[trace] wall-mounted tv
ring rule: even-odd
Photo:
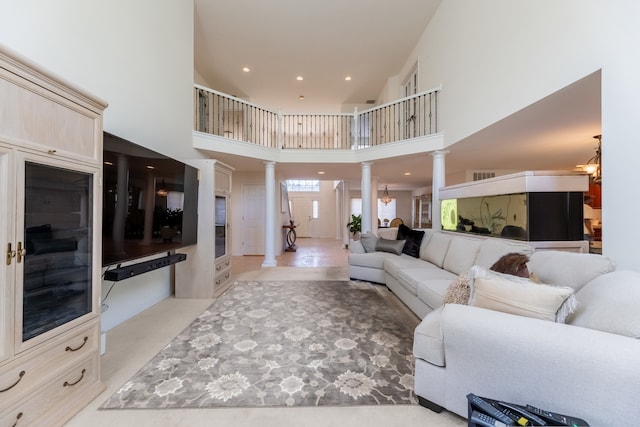
[[[107,266],[151,255],[169,252],[178,248],[197,244],[197,234],[198,169],[109,133],[104,131],[103,174],[103,244],[102,265]]]

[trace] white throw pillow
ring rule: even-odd
[[[575,298],[573,298],[573,289],[569,287],[561,287],[535,283],[527,279],[505,274],[498,273],[475,266],[470,270],[470,280],[471,293],[469,305],[517,315],[559,322],[563,323],[568,315],[575,309]]]

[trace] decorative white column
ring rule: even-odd
[[[361,233],[372,232],[372,215],[371,208],[372,204],[371,173],[371,162],[363,162],[361,165],[361,189],[362,211],[362,226]]]
[[[275,162],[267,161],[269,162],[265,162],[265,213],[265,249],[264,247],[265,258],[262,264],[262,267],[275,267],[277,264],[275,257],[275,200],[276,196],[275,185]]]
[[[378,218],[379,214],[378,209],[378,177],[372,177],[371,182],[371,230],[374,234],[378,235]]]
[[[440,150],[430,153],[433,157],[433,167],[432,190],[432,228],[436,231],[440,231],[442,227],[441,220],[441,208],[439,190],[445,186],[445,156],[450,151],[444,150]]]
[[[342,209],[343,214],[340,221],[340,226],[342,229],[342,234],[341,234],[344,247],[348,247],[351,234],[346,226],[346,225],[351,219],[351,197],[350,190],[351,186],[349,181],[343,180]]]

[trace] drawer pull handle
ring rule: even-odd
[[[11,389],[17,385],[22,379],[26,373],[24,370],[19,373],[19,377],[17,381],[15,383],[4,389],[0,390],[0,394],[2,392],[5,392]]]
[[[22,412],[21,412],[17,414],[15,423],[11,426],[13,427],[16,427],[20,419],[22,418],[23,414]]]
[[[221,267],[223,266],[219,265],[217,266],[216,267],[216,271],[219,271],[223,268]]]
[[[68,346],[65,349],[65,351],[69,351],[74,352],[79,350],[84,347],[88,340],[88,336],[85,336],[82,343],[79,347],[75,348]]]
[[[87,369],[83,369],[81,373],[81,377],[76,381],[72,383],[65,381],[63,385],[65,387],[69,386],[73,386],[79,383],[84,377],[86,370]]]

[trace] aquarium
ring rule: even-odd
[[[455,232],[506,238],[527,241],[570,241],[583,239],[583,192],[524,192],[520,193],[448,199],[441,200],[441,219],[442,229]]]

